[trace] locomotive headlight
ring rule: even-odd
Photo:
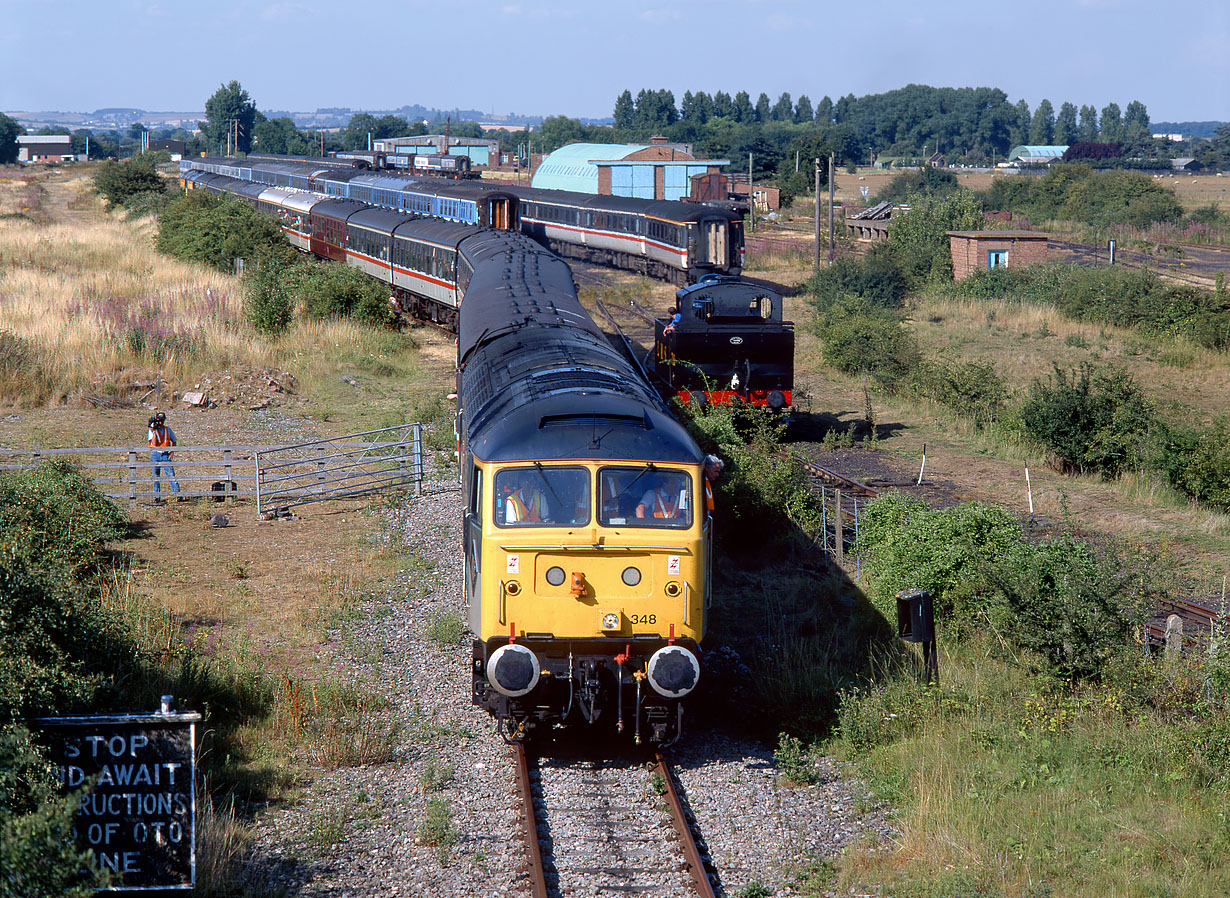
[[[641,580],[641,573],[636,567],[630,566],[623,570],[621,577],[623,582],[626,586],[633,587],[637,586]]]
[[[700,672],[699,661],[691,651],[681,645],[668,645],[656,651],[651,657],[647,666],[648,678],[651,687],[662,696],[668,698],[681,698],[693,690],[698,683]]]
[[[601,622],[602,629],[605,631],[616,631],[621,629],[621,615],[617,612],[607,612],[603,614]]]
[[[486,670],[488,680],[497,691],[508,697],[520,697],[532,691],[539,681],[541,671],[537,657],[533,651],[519,644],[509,644],[500,647],[489,658]]]
[[[546,580],[551,586],[560,587],[565,582],[566,576],[564,569],[558,566],[552,566],[547,571],[545,575]]]

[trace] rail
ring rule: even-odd
[[[715,898],[716,894],[710,874],[688,818],[688,812],[671,767],[661,752],[656,752],[654,758],[654,773],[661,778],[664,799],[696,894],[702,898]],[[549,898],[546,864],[541,847],[539,829],[540,822],[539,807],[542,801],[535,795],[531,766],[534,762],[524,743],[519,742],[514,745],[517,788],[528,857],[531,898]],[[633,885],[624,885],[620,888],[632,892],[642,890]]]

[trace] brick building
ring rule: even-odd
[[[1021,268],[1047,262],[1048,237],[1046,233],[1020,230],[987,230],[983,231],[956,231],[948,232],[954,279],[959,281],[978,271],[999,267]]]

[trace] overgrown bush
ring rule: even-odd
[[[262,263],[245,271],[245,313],[252,326],[259,332],[268,336],[275,337],[285,332],[293,321],[295,304],[291,274],[295,267],[294,263],[277,255],[271,255]]]
[[[889,242],[906,277],[914,284],[948,282],[952,280],[952,272],[949,231],[982,229],[986,226],[981,201],[969,190],[961,189],[945,196],[914,195],[909,198],[910,212],[895,219],[889,231]]]
[[[959,184],[955,173],[930,166],[925,166],[920,169],[901,171],[882,189],[874,196],[877,202],[890,201],[899,203],[908,201],[910,197],[915,195],[944,197],[957,191]]]
[[[922,588],[931,592],[942,615],[964,628],[979,608],[978,600],[987,590],[985,571],[992,560],[1005,554],[1020,542],[1020,527],[1004,509],[979,503],[966,503],[946,509],[933,509],[922,500],[893,491],[866,504],[857,546],[870,572],[876,600],[882,611],[895,619],[895,594],[906,589]]]
[[[1100,473],[1109,479],[1126,470],[1142,468],[1158,442],[1160,428],[1152,408],[1134,379],[1127,372],[1097,368],[1085,362],[1077,371],[1067,372],[1057,366],[1048,381],[1035,380],[1020,411],[1020,422],[1026,433],[1047,448],[1060,468],[1067,471]]]
[[[920,361],[921,355],[916,339],[904,326],[900,311],[878,305],[865,298],[846,296],[835,301],[818,319],[819,332],[822,338],[825,362],[848,374],[867,373],[886,389],[896,389]]]
[[[1057,539],[1035,545],[1021,543],[984,568],[990,586],[987,609],[995,631],[1019,648],[1030,651],[1048,671],[1072,682],[1098,677],[1114,656],[1126,649],[1131,633],[1138,631],[1163,593],[1158,580],[1159,565],[1147,553],[1126,547],[1095,548],[1066,534]]]
[[[1223,418],[1210,427],[1202,429],[1190,428],[1170,428],[1165,445],[1154,462],[1173,486],[1198,500],[1230,511],[1230,422]]]
[[[350,317],[371,325],[388,325],[391,319],[387,289],[377,281],[348,266],[312,262],[308,265],[298,282],[304,297],[304,315],[309,318]]]
[[[922,359],[910,374],[908,385],[911,393],[945,406],[960,416],[982,427],[998,419],[1006,408],[1009,395],[1006,385],[991,363],[980,361],[964,362],[950,358]]]
[[[142,154],[125,161],[105,160],[94,177],[95,187],[104,197],[108,209],[129,205],[145,195],[165,193],[166,183],[157,173],[154,159],[151,154]]]
[[[846,296],[859,296],[883,308],[900,308],[908,291],[909,284],[893,249],[885,243],[874,247],[862,258],[842,257],[834,261],[832,265],[818,270],[809,283],[808,287],[818,311],[824,312]]]
[[[241,258],[250,264],[257,263],[278,251],[290,252],[278,225],[238,198],[209,194],[202,190],[192,190],[170,201],[160,215],[157,247],[160,251],[185,261],[200,262],[222,272],[232,272],[235,258]]]
[[[91,863],[91,851],[79,849],[71,837],[76,798],[62,795],[52,767],[37,749],[25,728],[15,724],[0,724],[0,872],[0,894],[8,898],[41,898],[46,895],[61,898],[86,898],[110,882],[108,874]]]

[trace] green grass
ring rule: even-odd
[[[976,640],[941,651],[942,686],[926,690],[906,674],[886,678],[867,690],[843,697],[840,735],[828,748],[852,762],[879,797],[897,807],[901,836],[894,851],[861,853],[843,863],[842,880],[850,888],[879,883],[883,894],[896,896],[1003,895],[1219,896],[1230,893],[1230,812],[1226,812],[1226,771],[1208,763],[1209,738],[1195,715],[1156,703],[1169,690],[1198,687],[1188,666],[1148,673],[1156,662],[1130,663],[1116,680],[1130,685],[1051,691],[1013,665],[988,659],[988,644]],[[1153,679],[1151,702],[1141,702],[1143,680]]]

